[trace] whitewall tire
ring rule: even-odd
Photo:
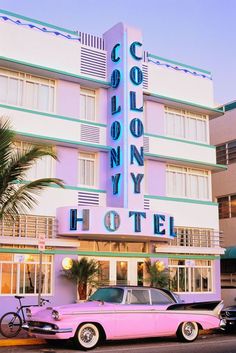
[[[177,336],[181,341],[186,342],[193,342],[198,336],[199,332],[199,328],[196,322],[192,322],[188,321],[190,322],[183,322],[179,327],[177,331]]]
[[[91,323],[85,323],[81,325],[78,328],[74,337],[75,343],[78,347],[84,350],[87,350],[92,349],[96,347],[100,340],[100,333],[99,329],[95,324]]]

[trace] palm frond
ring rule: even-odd
[[[37,205],[38,201],[37,197],[41,192],[41,191],[45,189],[49,186],[55,184],[64,188],[62,179],[52,178],[42,178],[28,183],[21,186],[17,186],[20,184],[12,184],[6,191],[4,195],[2,195],[3,202],[0,206],[0,219],[5,215],[9,215],[13,217],[21,213],[23,213]]]

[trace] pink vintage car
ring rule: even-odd
[[[178,303],[178,300],[174,294],[166,290],[146,287],[124,286],[114,286],[112,287],[101,287],[93,294],[87,302],[43,309],[32,307],[27,311],[28,319],[27,324],[23,324],[23,328],[32,334],[38,337],[48,339],[73,339],[76,345],[80,348],[85,350],[92,349],[100,342],[105,339],[110,340],[176,335],[181,340],[187,342],[192,342],[197,338],[199,329],[205,329],[218,328],[220,324],[219,314],[223,305],[222,302],[184,303]]]

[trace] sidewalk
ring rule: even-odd
[[[45,340],[36,338],[34,338],[28,335],[28,333],[23,330],[21,330],[19,334],[15,337],[11,338],[7,338],[3,336],[0,333],[0,347],[7,346],[12,346],[33,345],[38,345],[45,344]]]

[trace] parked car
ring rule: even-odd
[[[91,296],[87,302],[42,309],[31,307],[27,313],[28,318],[27,323],[23,325],[23,328],[32,334],[38,337],[48,339],[73,339],[77,346],[85,350],[92,349],[100,342],[105,339],[110,340],[153,337],[175,335],[182,341],[191,342],[197,338],[200,329],[209,329],[219,327],[220,321],[219,314],[223,305],[222,302],[186,303],[178,303],[174,294],[166,290],[146,287],[124,286],[111,286],[109,287],[101,287]]]
[[[221,319],[222,317],[221,327],[227,331],[227,332],[236,331],[236,305],[232,305],[234,306],[229,306],[222,309],[221,312]]]

